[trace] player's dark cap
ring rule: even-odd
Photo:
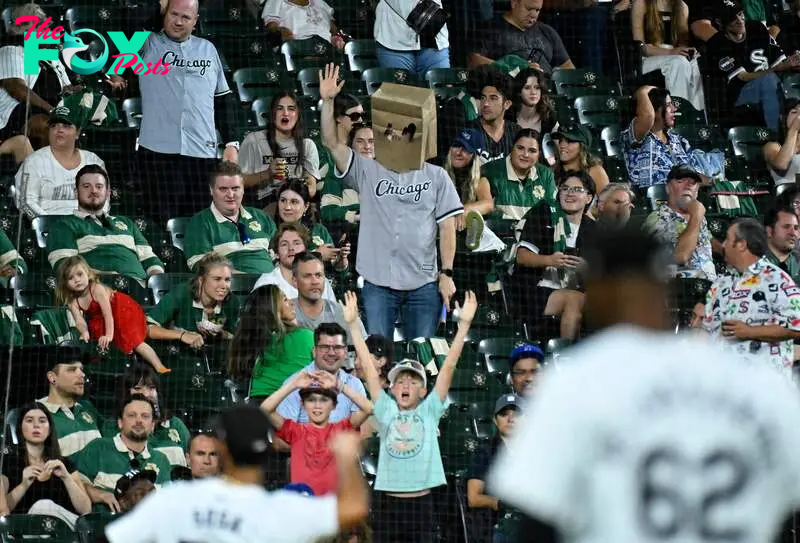
[[[526,358],[533,358],[543,363],[545,356],[543,351],[536,344],[525,343],[515,347],[512,351],[509,357],[509,366],[513,369],[514,365],[520,360]]]
[[[687,178],[694,179],[698,184],[702,183],[702,178],[699,172],[687,164],[680,164],[672,167],[670,170],[667,177],[667,183],[671,181]]]
[[[154,485],[158,476],[155,471],[147,469],[141,470],[135,469],[131,469],[120,477],[117,482],[114,491],[114,496],[118,499],[122,498],[133,486],[137,481],[144,480],[150,481]]]
[[[304,388],[299,391],[299,395],[301,399],[304,403],[312,394],[318,394],[330,398],[336,405],[338,398],[337,392],[331,389],[320,387],[315,387],[314,386],[310,387]]]
[[[620,229],[600,229],[588,247],[582,253],[587,264],[582,268],[581,273],[585,281],[616,279],[633,276],[642,276],[660,283],[669,281],[674,269],[674,262],[670,249],[659,241],[652,235],[642,230],[640,226],[629,224]]]
[[[267,457],[270,446],[268,436],[271,426],[268,417],[262,410],[255,406],[245,405],[240,405],[225,410],[217,417],[215,432],[218,439],[225,443],[234,463],[241,466],[262,466]]]

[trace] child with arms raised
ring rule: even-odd
[[[277,432],[276,436],[291,446],[290,469],[291,483],[304,483],[312,488],[316,496],[334,493],[337,487],[335,458],[328,448],[328,441],[338,432],[352,430],[359,427],[373,411],[373,405],[367,398],[331,374],[325,371],[302,371],[289,380],[274,393],[264,400],[261,407],[268,415],[273,426]],[[286,419],[277,413],[277,408],[288,395],[298,388],[303,408],[309,417],[309,423],[299,423],[290,419]],[[334,423],[329,423],[329,416],[336,406],[339,392],[352,400],[361,409],[352,414],[350,418]]]
[[[447,396],[466,336],[477,308],[477,301],[473,292],[467,291],[464,306],[459,309],[459,326],[451,347],[439,372],[432,393],[428,395],[425,369],[418,361],[402,360],[389,371],[390,395],[382,389],[379,373],[370,361],[369,351],[360,334],[353,334],[353,341],[366,378],[367,389],[374,404],[374,415],[378,425],[380,449],[377,473],[374,488],[377,492],[373,506],[373,525],[375,541],[388,542],[408,541],[410,525],[414,527],[415,543],[425,543],[433,540],[435,505],[430,490],[446,483],[437,436],[438,423],[449,404]],[[345,295],[344,316],[352,331],[360,327],[356,295],[350,292]]]
[[[121,351],[127,355],[134,351],[160,374],[171,371],[163,365],[155,351],[144,341],[147,335],[146,318],[140,305],[126,294],[114,290],[101,283],[82,256],[74,256],[66,259],[60,266],[58,272],[57,299],[60,304],[65,304],[73,317],[82,340],[96,339],[101,350],[106,351],[112,342]]]

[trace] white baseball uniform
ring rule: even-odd
[[[800,430],[800,398],[796,389],[775,370],[726,354],[707,341],[622,327],[588,340],[570,353],[570,363],[544,374],[505,453],[499,457],[489,476],[489,492],[529,515],[556,527],[566,542],[593,543],[717,542],[770,543],[787,516],[800,505]]]

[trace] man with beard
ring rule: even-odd
[[[64,217],[53,225],[47,239],[48,260],[55,270],[63,259],[80,254],[97,273],[123,275],[144,283],[149,276],[164,273],[164,266],[132,219],[121,216],[111,216],[103,211],[111,191],[108,175],[104,169],[97,165],[86,165],[76,173],[76,189],[78,200],[78,209],[71,215]]]
[[[800,278],[800,268],[795,250],[800,232],[798,218],[791,206],[779,206],[768,211],[764,219],[769,249],[765,256],[769,262],[778,267],[791,276],[796,284]]]
[[[622,183],[609,183],[598,195],[597,208],[595,212],[599,227],[619,228],[624,227],[628,222],[630,218],[632,207],[633,193],[628,184]]]
[[[98,439],[92,442],[75,457],[75,464],[93,504],[105,504],[112,512],[117,513],[122,510],[114,494],[118,480],[133,468],[154,471],[156,475],[155,485],[159,485],[170,482],[170,463],[166,456],[157,451],[148,449],[147,442],[154,429],[155,419],[155,407],[144,395],[135,394],[128,397],[119,414],[117,423],[120,431],[115,437]],[[95,510],[104,512],[103,506],[95,506]]]
[[[87,400],[83,398],[85,390],[85,376],[80,347],[59,346],[55,348],[54,357],[48,365],[46,376],[49,384],[48,396],[36,400],[49,411],[55,426],[52,430],[58,438],[58,443],[61,454],[67,458],[79,452],[91,442],[101,437],[99,416],[95,407]]]
[[[687,140],[672,130],[675,125],[675,108],[668,90],[651,86],[642,86],[635,94],[636,112],[630,126],[621,133],[620,140],[623,147],[627,169],[631,184],[644,190],[650,186],[665,183],[670,169],[677,164],[689,164],[696,170],[700,170],[700,165],[693,155],[691,147]],[[711,182],[707,177],[701,176],[704,184]]]

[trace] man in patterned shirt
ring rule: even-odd
[[[677,164],[690,164],[695,170],[699,168],[688,140],[671,130],[675,127],[675,108],[668,90],[649,86],[643,86],[637,90],[635,98],[637,106],[635,117],[628,128],[622,132],[620,137],[624,152],[627,169],[631,184],[644,189],[653,185],[666,183],[669,170]],[[701,176],[705,184],[711,181],[706,176]]]
[[[712,286],[708,293],[702,327],[716,339],[724,339],[737,353],[754,361],[769,362],[789,376],[794,362],[793,339],[800,337],[800,291],[790,276],[765,258],[769,249],[765,229],[755,218],[738,219],[729,227],[724,245],[725,261],[734,272],[720,277]]]
[[[703,277],[713,280],[717,277],[712,258],[712,245],[720,246],[719,242],[713,239],[709,230],[705,216],[705,207],[697,199],[699,187],[702,181],[700,174],[687,165],[681,165],[671,168],[667,178],[667,186],[668,202],[659,203],[657,207],[647,218],[644,224],[644,229],[652,233],[661,243],[673,247],[673,256],[678,268],[678,275],[682,277]]]

